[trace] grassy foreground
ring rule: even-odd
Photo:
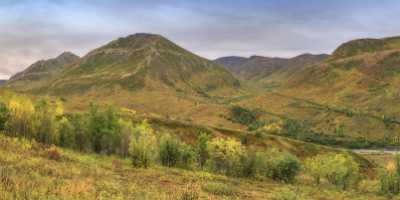
[[[23,139],[11,138],[0,135],[0,199],[274,199],[278,200],[305,199],[335,200],[346,199],[386,199],[373,192],[378,186],[376,182],[360,183],[365,185],[358,191],[348,191],[344,192],[332,186],[325,184],[315,187],[310,180],[300,176],[298,182],[292,185],[278,183],[268,179],[241,179],[212,174],[205,172],[198,172],[154,166],[148,169],[137,169],[132,167],[130,161],[111,156],[105,156],[94,154],[82,154],[70,150],[49,148],[40,144]],[[188,198],[192,195],[199,198]]]

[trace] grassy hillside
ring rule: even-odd
[[[121,159],[117,157],[78,153],[70,150],[58,149],[59,157],[55,158],[48,147],[29,141],[5,137],[0,135],[0,164],[0,194],[2,199],[118,199],[184,199],[182,195],[193,194],[198,195],[199,199],[287,199],[294,195],[301,199],[336,199],[386,199],[373,192],[374,187],[374,181],[363,191],[357,192],[353,191],[343,192],[331,186],[325,184],[319,187],[314,187],[306,177],[299,177],[298,182],[292,185],[282,184],[271,180],[234,178],[202,172],[197,172],[156,166],[148,169],[133,168],[128,160]]]

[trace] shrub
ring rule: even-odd
[[[202,168],[205,166],[206,162],[209,157],[208,146],[210,138],[208,133],[203,132],[201,133],[200,133],[197,139],[197,148],[198,160],[200,168]]]
[[[300,164],[297,158],[291,154],[283,152],[279,152],[275,150],[269,152],[269,157],[266,162],[266,175],[271,178],[275,180],[285,182],[285,183],[289,183],[293,182],[297,174],[299,173],[300,169]]]
[[[357,163],[353,159],[350,155],[346,154],[339,154],[331,153],[324,155],[320,155],[310,158],[305,161],[305,167],[306,171],[314,180],[316,184],[319,184],[321,178],[325,178],[328,182],[334,185],[342,187],[342,189],[346,189],[350,186],[358,184],[359,179],[359,167]]]
[[[7,107],[4,103],[0,102],[0,131],[1,131],[5,129],[5,126],[9,116],[9,112]]]
[[[257,118],[257,115],[253,111],[243,108],[239,106],[234,106],[230,108],[230,113],[232,121],[240,123],[248,126],[253,123],[256,122]]]
[[[320,180],[324,177],[324,165],[325,159],[324,155],[317,155],[317,156],[306,159],[304,163],[304,168],[307,174],[309,174],[313,179],[315,184],[318,185],[320,184]]]
[[[33,121],[34,119],[34,128],[36,139],[39,142],[47,144],[58,144],[59,138],[57,127],[57,117],[61,116],[63,111],[60,104],[50,102],[49,98],[45,97],[40,99],[35,103],[34,110]]]
[[[379,174],[380,186],[380,190],[383,194],[387,194],[389,195],[391,194],[396,195],[400,193],[400,172],[399,174],[400,165],[399,167],[400,161],[400,156],[396,154],[395,161],[395,162],[392,161],[388,163],[385,169],[380,170]]]
[[[193,162],[195,158],[194,154],[192,150],[189,145],[187,145],[182,142],[176,137],[174,137],[168,134],[165,135],[160,138],[159,154],[160,160],[162,165],[169,167],[174,167],[178,166],[182,167],[189,168]]]
[[[211,171],[223,174],[232,176],[236,176],[240,175],[241,171],[240,161],[244,153],[244,148],[241,143],[233,139],[228,139],[216,138],[210,142],[208,149],[209,149],[209,153],[210,157],[208,161],[208,166]]]
[[[54,146],[52,146],[48,149],[46,150],[48,158],[52,160],[56,160],[57,161],[61,159],[61,154],[56,146],[52,145]]]
[[[135,127],[132,136],[129,148],[129,153],[132,160],[133,166],[138,167],[142,167],[146,168],[150,166],[154,161],[156,157],[156,151],[157,153],[156,145],[157,147],[156,138],[153,130],[150,126],[145,120],[141,124]]]
[[[63,147],[67,147],[71,148],[75,147],[76,142],[75,139],[76,139],[74,133],[73,127],[67,118],[63,117],[60,121],[58,125],[59,139],[59,145]]]
[[[241,171],[240,176],[247,177],[255,177],[257,174],[262,173],[263,167],[264,169],[263,160],[263,155],[257,152],[252,151],[248,151],[245,155],[241,157]]]
[[[119,136],[120,130],[118,113],[115,108],[111,105],[107,106],[106,110],[101,110],[99,106],[95,104],[91,104],[90,107],[88,119],[87,130],[90,137],[91,144],[93,145],[93,150],[98,153],[104,152],[107,153],[113,153],[117,149],[119,141]]]
[[[161,137],[160,142],[159,153],[161,164],[168,167],[172,167],[177,166],[181,156],[180,147],[181,145],[179,140],[178,139],[167,134]]]

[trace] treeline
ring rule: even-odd
[[[131,160],[133,167],[140,167],[147,168],[153,165],[158,165],[196,170],[204,170],[229,176],[255,178],[267,178],[286,183],[293,182],[302,169],[318,183],[322,180],[326,180],[345,189],[354,184],[360,175],[358,165],[348,154],[335,154],[318,157],[306,161],[303,166],[299,160],[292,154],[273,148],[265,150],[253,149],[234,139],[230,138],[213,137],[212,133],[199,132],[194,143],[189,145],[176,136],[165,132],[157,132],[145,121],[135,124],[121,117],[119,110],[110,105],[101,106],[91,103],[87,111],[80,113],[64,113],[64,109],[61,101],[44,97],[33,102],[28,97],[13,95],[12,96],[0,99],[0,132],[10,136],[28,138],[44,144],[60,146],[86,152],[93,152],[105,154],[115,154]],[[53,157],[58,157],[53,147],[51,152]],[[252,118],[243,117],[244,121]]]
[[[239,106],[232,106],[230,109],[230,114],[229,119],[233,122],[242,124],[248,127],[248,131],[254,132],[257,134],[267,133],[280,135],[308,142],[332,146],[337,146],[354,149],[369,148],[380,148],[394,146],[392,138],[384,138],[380,140],[368,140],[363,137],[352,138],[344,137],[344,127],[340,126],[331,134],[316,132],[312,129],[311,124],[306,121],[285,118],[280,116],[283,119],[268,121],[258,119],[262,112],[260,111],[247,109]]]

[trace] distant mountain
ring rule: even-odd
[[[233,89],[239,87],[239,81],[234,78],[230,73],[223,68],[182,48],[163,37],[159,35],[140,33],[117,39],[105,45],[90,52],[82,58],[74,65],[66,69],[52,80],[47,86],[41,89],[47,92],[64,94],[71,93],[79,93],[97,88],[106,88],[111,89],[117,87],[130,91],[134,91],[143,89],[154,90],[163,90],[182,91],[192,93],[213,91],[220,88],[227,87]]]
[[[5,84],[7,81],[8,80],[0,80],[0,86]]]
[[[23,71],[18,73],[11,77],[7,83],[8,86],[23,91],[28,90],[32,88],[41,86],[41,83],[50,79],[57,75],[62,71],[68,67],[76,63],[80,58],[72,53],[68,52],[64,52],[58,56],[58,57],[46,60],[41,60],[36,62],[28,67]]]
[[[322,61],[329,56],[325,54],[317,55],[308,54],[304,54],[291,58],[266,57],[260,56],[252,56],[248,58],[242,57],[234,57],[236,56],[218,58],[213,62],[223,65],[227,69],[233,73],[243,78],[248,79],[263,79],[276,72],[283,72],[289,70],[291,70],[308,65],[314,64]]]

